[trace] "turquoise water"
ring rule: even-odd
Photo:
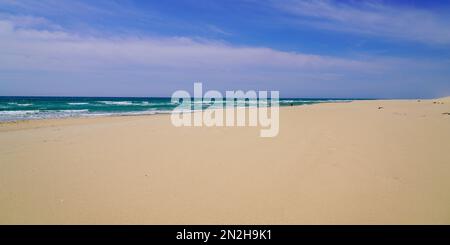
[[[170,98],[143,98],[121,97],[0,97],[0,121],[10,121],[53,118],[78,117],[124,115],[137,115],[169,113],[177,107],[180,103],[172,103]],[[279,100],[280,106],[301,105],[337,101],[350,101],[353,99],[313,99],[287,98]],[[212,103],[199,102],[195,101],[189,109],[194,110],[194,103],[201,104],[202,110],[211,107]],[[247,101],[245,102],[237,103],[237,106],[255,106],[257,101]],[[217,104],[212,105],[217,107]]]

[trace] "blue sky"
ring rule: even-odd
[[[72,1],[56,0],[26,1],[0,0],[0,95],[102,96],[169,96],[177,89],[191,90],[194,82],[202,81],[206,89],[279,90],[282,97],[362,97],[385,98],[426,98],[450,95],[450,1],[363,1],[237,0],[218,1],[206,0],[133,1],[121,0]]]

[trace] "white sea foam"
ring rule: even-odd
[[[3,115],[24,115],[35,114],[41,112],[38,110],[22,110],[18,111],[0,111],[0,116]]]
[[[82,113],[89,112],[89,110],[87,109],[83,109],[79,110],[60,110],[57,112],[68,113]]]
[[[126,112],[113,112],[115,113],[109,112],[100,112],[85,114],[83,116],[93,117],[112,116],[124,116],[143,115],[152,115],[162,113],[162,111],[150,110],[146,110],[148,111],[144,111]]]
[[[139,115],[152,115],[158,113],[154,110],[146,110],[148,111],[144,111],[128,112],[120,113],[118,114],[124,116]]]
[[[132,103],[132,105],[143,106],[156,106],[167,105],[170,103],[166,102],[154,102],[142,101],[144,102],[136,103]]]
[[[24,106],[24,107],[27,106],[31,106],[34,104],[28,103],[20,103],[12,102],[7,104],[9,105]]]
[[[74,102],[72,103],[72,102],[67,104],[72,105],[86,105],[90,103],[84,102]]]
[[[134,104],[130,101],[98,101],[101,103],[109,105],[132,105]]]

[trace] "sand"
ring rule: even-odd
[[[450,98],[438,100],[415,100],[357,101],[349,103],[333,103],[280,108],[280,134],[274,138],[259,138],[259,128],[250,127],[174,128],[168,115],[47,120],[0,124],[0,224],[450,224],[450,114]]]

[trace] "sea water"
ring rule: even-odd
[[[81,117],[106,116],[146,115],[156,114],[169,113],[179,105],[179,102],[172,102],[170,97],[164,98],[108,97],[0,97],[0,121],[11,121],[52,118]],[[279,100],[279,106],[306,105],[327,102],[347,102],[355,99],[343,99],[285,98]],[[195,103],[202,103],[202,109],[205,109],[220,105],[217,101],[208,103],[200,101],[192,101],[192,105]],[[259,101],[250,101],[240,101],[236,102],[236,106],[256,106]]]

